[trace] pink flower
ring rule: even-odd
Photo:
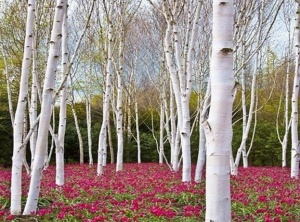
[[[106,218],[102,216],[98,216],[94,217],[92,220],[91,218],[91,222],[101,222],[106,220]]]
[[[264,217],[264,221],[267,222],[273,222],[273,221],[269,214],[268,214]]]
[[[154,215],[158,217],[161,216],[163,216],[169,218],[173,218],[176,214],[175,212],[169,209],[164,209],[160,207],[156,206],[150,208],[150,212]]]
[[[6,220],[12,220],[16,217],[13,215],[8,215],[6,218]]]
[[[261,195],[258,197],[258,201],[261,202],[266,202],[267,200],[267,199],[266,195]]]
[[[189,206],[191,205],[187,206],[186,205],[183,209],[185,218],[186,217],[191,217],[195,216],[197,217],[199,216],[201,212],[200,207],[194,206]]]
[[[274,212],[275,215],[284,215],[285,213],[281,207],[275,207]]]
[[[67,215],[66,214],[65,212],[60,212],[57,217],[59,218],[57,219],[63,220],[61,219],[65,219],[63,218]]]

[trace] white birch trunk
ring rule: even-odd
[[[296,9],[295,30],[295,56],[296,58],[295,71],[293,87],[292,96],[291,104],[292,102],[291,113],[291,120],[292,118],[291,127],[291,141],[292,145],[291,154],[291,178],[299,179],[299,149],[298,128],[298,99],[299,95],[300,73],[300,5],[297,1],[296,3]]]
[[[285,121],[285,133],[282,142],[282,167],[286,167],[287,165],[287,159],[286,161],[287,151],[288,139],[290,126],[289,113],[289,93],[290,95],[289,89],[290,67],[290,55],[288,55],[288,60],[286,77],[285,92],[285,109],[284,113]],[[290,47],[289,48],[290,50]]]
[[[190,127],[190,116],[189,103],[191,94],[192,86],[192,74],[194,51],[195,51],[194,47],[196,39],[196,35],[198,30],[199,25],[198,22],[202,5],[202,1],[198,0],[196,10],[194,16],[190,13],[192,9],[189,9],[189,13],[188,24],[192,24],[192,29],[190,35],[190,40],[188,37],[189,35],[187,34],[185,47],[187,47],[187,55],[185,60],[181,61],[179,44],[179,38],[177,38],[178,33],[175,26],[173,24],[173,32],[175,40],[175,55],[177,62],[177,66],[182,68],[181,72],[181,68],[178,70],[180,77],[180,82],[182,109],[182,117],[181,133],[182,150],[183,164],[182,181],[191,181],[191,168],[190,135],[191,134]],[[187,67],[185,71],[183,67]]]
[[[191,164],[190,141],[190,116],[189,103],[192,86],[192,69],[194,52],[194,48],[198,27],[198,23],[202,2],[203,1],[199,0],[194,14],[190,13],[192,12],[193,3],[189,1],[188,16],[188,24],[184,41],[181,41],[179,34],[178,24],[177,24],[181,10],[185,10],[185,6],[183,2],[179,7],[178,3],[171,3],[163,2],[163,13],[167,23],[166,35],[164,40],[165,48],[166,64],[170,74],[175,97],[178,119],[178,136],[180,136],[182,151],[182,182],[191,181]],[[179,153],[176,149],[175,145],[175,151],[173,169],[178,171],[178,164],[176,164],[176,158]],[[182,59],[182,49],[180,43],[184,46],[184,56]],[[173,40],[174,50],[171,44],[171,36],[173,36]],[[192,23],[192,29],[188,28]],[[175,140],[179,140],[179,138]]]
[[[241,143],[239,148],[238,149],[235,161],[233,168],[231,171],[233,175],[237,175],[238,171],[238,168],[241,156],[243,153],[244,161],[247,161],[246,146],[246,142],[248,138],[253,117],[254,107],[255,107],[256,87],[256,81],[259,70],[259,49],[256,53],[255,59],[254,72],[252,78],[251,93],[251,97],[250,106],[248,112],[248,118],[246,122],[246,126],[243,125],[243,130],[242,142]],[[263,21],[264,16],[263,15],[264,8],[264,4],[263,2],[260,11],[261,11],[259,19],[258,30],[256,37],[257,39],[257,47],[258,49],[261,42],[261,37]],[[246,106],[244,103],[243,108],[243,124],[245,120],[246,116],[245,112]]]
[[[123,128],[123,112],[122,108],[123,96],[123,77],[124,49],[125,40],[124,37],[125,34],[123,28],[125,27],[121,27],[120,33],[119,36],[119,61],[117,73],[117,105],[116,109],[117,127],[117,141],[118,141],[116,169],[117,172],[123,170],[123,154],[124,149]]]
[[[285,132],[282,143],[282,167],[286,167],[287,163],[286,157],[288,140],[290,124],[289,123],[289,87],[290,69],[290,57],[288,54],[288,60],[286,77],[285,92],[285,109],[284,113],[285,121]]]
[[[162,80],[161,99],[161,105],[163,109],[163,114],[164,118],[162,118],[163,124],[163,128],[159,130],[162,131],[160,130],[164,131],[165,130],[167,138],[168,142],[169,140],[170,148],[170,156],[171,170],[172,168],[172,163],[173,157],[172,159],[174,147],[173,145],[171,132],[170,127],[170,120],[168,104],[167,98],[166,87],[166,78],[163,76],[165,75],[163,72],[162,76]],[[163,135],[162,133],[162,138],[160,138],[160,143],[161,145],[164,141],[163,139]],[[166,62],[162,61],[162,67],[165,67],[165,63]],[[173,89],[170,89],[170,93],[171,95],[171,90]],[[166,161],[167,163],[167,160]]]
[[[285,109],[284,113],[285,123],[285,132],[284,137],[282,143],[282,167],[286,167],[287,165],[287,163],[286,156],[289,132],[290,125],[289,122],[289,96],[290,92],[289,91],[289,87],[290,83],[289,82],[290,74],[291,54],[291,50],[290,52],[291,46],[291,40],[290,36],[291,32],[290,28],[291,22],[291,18],[289,14],[288,17],[287,27],[288,31],[288,44],[287,63],[286,77],[285,88]]]
[[[207,110],[209,109],[211,96],[211,86],[210,79],[207,84],[207,88],[203,106],[200,114],[199,123],[199,146],[197,162],[195,173],[195,182],[199,183],[201,182],[203,169],[205,163],[206,157],[206,141],[205,132],[203,126],[202,119],[207,118]]]
[[[33,57],[32,66],[32,76],[31,95],[31,102],[29,110],[29,118],[30,128],[33,128],[34,130],[30,138],[30,142],[31,160],[31,168],[33,167],[35,148],[36,148],[37,134],[37,130],[38,130],[37,126],[33,126],[37,118],[37,112],[38,106],[37,108],[38,98],[38,90],[37,81],[38,83],[37,74],[37,44],[36,40],[37,36],[37,32],[35,32],[34,39],[32,57]]]
[[[205,133],[204,131],[201,123],[199,123],[199,146],[197,162],[196,166],[195,175],[195,182],[200,183],[202,178],[202,174],[204,165],[205,165],[206,153],[206,144]]]
[[[105,130],[103,144],[104,149],[103,150],[103,161],[102,159],[103,163],[103,166],[106,166],[107,160],[107,127],[109,120],[109,114],[108,117]]]
[[[164,78],[162,73],[160,73],[160,78],[159,76],[160,83],[160,87],[159,91],[160,95],[160,121],[159,140],[159,164],[163,164],[164,152],[164,138],[165,120],[165,99],[166,101],[165,94],[165,87]]]
[[[98,175],[102,175],[103,173],[103,155],[106,144],[106,142],[104,145],[106,134],[107,121],[109,113],[109,103],[111,95],[112,81],[112,46],[113,48],[112,41],[113,41],[112,37],[113,27],[112,20],[112,15],[114,8],[114,1],[112,0],[110,2],[110,5],[108,19],[108,37],[107,50],[108,48],[107,55],[106,73],[105,92],[103,106],[103,119],[99,136],[98,151],[97,176]]]
[[[161,99],[160,108],[160,122],[159,139],[159,164],[163,164],[164,147],[164,108],[163,99]]]
[[[171,130],[170,134],[171,138],[170,144],[171,150],[171,159],[170,161],[173,169],[176,173],[178,170],[178,166],[177,168],[178,162],[178,155],[175,154],[178,152],[179,148],[176,147],[176,128],[175,114],[174,97],[172,87],[170,82],[170,126]]]
[[[203,122],[207,141],[207,153],[206,176],[206,210],[205,221],[224,222],[231,222],[231,216],[230,178],[230,159],[232,135],[232,107],[234,95],[233,58],[233,16],[234,9],[232,0],[225,1],[213,0],[213,21],[211,67],[210,69],[211,75],[211,105],[208,120]]]
[[[67,81],[65,81],[65,82],[62,89],[60,93],[60,111],[59,116],[58,139],[58,148],[56,145],[56,183],[59,187],[60,186],[64,185],[64,145],[66,125],[66,121],[67,115],[66,117],[67,103]],[[68,56],[68,23],[67,18],[68,20],[67,12],[68,4],[68,0],[66,0],[66,4],[64,16],[63,20],[62,33],[62,68],[61,79],[63,80],[67,70]]]
[[[166,33],[164,41],[164,46],[166,61],[166,65],[170,74],[172,87],[174,94],[177,106],[178,123],[176,124],[180,127],[182,119],[181,109],[180,92],[178,78],[176,74],[176,70],[173,63],[173,60],[171,52],[172,52],[171,39],[172,30],[171,23],[170,21],[167,21],[167,26]],[[179,139],[177,131],[173,125],[172,131],[174,136],[173,138],[174,142],[174,155],[171,157],[173,158],[172,162],[172,166],[174,171],[177,172],[179,168],[178,164],[179,158],[179,150],[180,146],[177,142]],[[175,113],[171,113],[172,117],[170,118],[174,117],[173,122],[170,123],[175,123]],[[174,103],[172,103],[170,108],[173,108]]]
[[[21,214],[21,208],[22,186],[22,159],[24,154],[24,150],[22,146],[23,132],[23,122],[27,103],[28,91],[28,77],[30,68],[33,40],[33,33],[35,14],[35,0],[29,0],[28,3],[27,13],[26,30],[25,40],[24,47],[24,51],[22,63],[20,86],[17,109],[16,110],[13,131],[13,138],[14,142],[13,149],[12,166],[11,189],[11,204],[10,211],[12,215],[17,215]]]
[[[237,153],[235,161],[234,168],[231,170],[233,175],[237,175],[238,171],[238,168],[240,160],[242,154],[243,152],[243,156],[245,156],[246,148],[246,142],[248,138],[253,117],[254,108],[255,104],[256,83],[256,79],[258,72],[259,66],[258,68],[259,53],[257,53],[255,61],[255,70],[252,77],[251,96],[251,100],[249,109],[248,114],[248,120],[247,118],[246,126],[243,125],[243,132],[242,141],[238,150]],[[243,121],[246,116],[243,113]],[[244,104],[244,109],[246,108]]]
[[[132,136],[132,132],[131,128],[132,122],[131,110],[132,102],[131,96],[132,96],[131,90],[129,87],[128,91],[127,108],[127,140],[128,142],[126,143],[130,143]],[[131,79],[132,74],[132,72],[130,77]]]
[[[135,100],[135,115],[136,125],[135,123],[136,127],[136,134],[137,150],[138,150],[137,154],[137,158],[139,165],[141,162],[141,148],[140,137],[139,122],[138,106],[137,97]]]
[[[110,152],[110,159],[111,159],[110,163],[113,164],[115,163],[115,158],[113,145],[112,138],[111,125],[110,120],[108,117],[107,126],[107,130],[108,144]]]
[[[6,83],[7,95],[9,109],[10,117],[12,125],[12,129],[14,126],[14,112],[12,100],[11,86],[10,82],[10,78],[8,70],[8,65],[7,60],[6,53],[4,49],[4,45],[2,43],[1,46],[1,53],[3,58],[4,66],[5,75],[6,79]],[[0,32],[0,42],[2,42],[2,36]]]
[[[116,168],[116,172],[124,170],[123,169],[123,151],[124,147],[123,138],[123,121],[122,102],[123,87],[121,73],[118,73],[118,78],[117,76],[118,82],[118,87],[117,106],[117,110],[116,114],[117,120],[117,139],[118,143]]]
[[[84,162],[84,154],[83,141],[79,125],[77,114],[73,104],[72,103],[71,108],[73,114],[75,125],[76,130],[79,142],[79,146],[80,160],[80,164],[83,164]]]
[[[241,72],[242,80],[241,86],[242,88],[242,93],[241,91],[242,97],[242,102],[243,120],[242,118],[243,124],[242,126],[243,130],[243,135],[246,135],[247,123],[247,115],[246,98],[246,93],[245,76],[246,66],[243,66],[242,73]],[[242,149],[243,161],[244,167],[247,167],[248,164],[246,152],[246,141],[244,141]],[[245,48],[244,41],[241,42],[243,42],[242,47],[242,53],[241,51],[242,57],[242,64],[244,64],[245,60]]]
[[[64,0],[58,0],[56,4],[54,19],[53,28],[51,34],[51,38],[45,78],[44,84],[43,95],[43,99],[41,107],[40,122],[36,149],[29,190],[28,197],[23,214],[26,215],[31,214],[36,212],[42,176],[42,173],[46,155],[47,155],[47,148],[48,132],[51,116],[51,112],[48,111],[52,109],[52,100],[55,84],[55,76],[59,55],[59,51],[62,34],[62,24],[64,12],[65,2]]]
[[[90,89],[90,80],[89,78],[87,85],[87,89],[88,93],[86,101],[86,113],[87,125],[88,143],[89,161],[89,165],[92,166],[93,164],[92,147],[92,141],[91,124],[91,95],[89,91]]]
[[[26,156],[26,147],[27,146],[23,145],[22,149],[24,149],[22,160],[24,166],[28,175],[30,175],[30,168],[27,161]],[[22,134],[23,139],[21,140],[24,140],[26,138],[28,125],[28,121],[26,113],[27,113],[27,109],[26,108],[23,122],[23,136]]]
[[[52,128],[50,125],[49,130],[49,131],[51,135],[52,136],[50,150],[48,155],[48,148],[47,149],[47,157],[46,155],[45,160],[44,169],[47,169],[49,167],[49,163],[50,163],[54,147],[55,145],[55,147],[59,147],[60,146],[56,143],[54,142],[58,142],[57,138],[57,134],[55,134],[55,126],[56,128],[55,123],[56,123],[55,114],[55,110],[52,106]],[[48,144],[46,146],[48,147]]]

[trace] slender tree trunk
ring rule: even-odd
[[[180,7],[177,3],[171,3],[163,2],[163,14],[167,23],[167,27],[164,42],[165,50],[166,64],[170,74],[175,97],[178,119],[177,128],[178,126],[178,136],[180,136],[182,155],[182,182],[191,181],[191,163],[190,140],[190,116],[189,103],[192,86],[192,71],[195,41],[198,28],[198,22],[202,5],[202,1],[198,0],[195,13],[191,13],[193,10],[194,4],[191,2],[186,3],[188,10],[188,19],[185,37],[184,41],[181,41],[179,33],[179,20],[180,10],[185,10],[185,3],[181,3]],[[174,158],[174,163],[173,167],[175,171],[178,170],[178,164],[176,164],[176,158]],[[180,153],[175,151],[175,156],[179,154]],[[172,38],[173,36],[173,46],[171,43]]]
[[[84,162],[84,156],[83,141],[80,129],[77,115],[76,111],[74,107],[74,105],[71,106],[71,107],[74,119],[76,130],[78,136],[79,144],[80,160],[80,164],[83,164]]]
[[[64,183],[64,145],[66,125],[66,121],[67,115],[66,117],[67,103],[67,80],[64,84],[62,89],[60,93],[60,111],[59,116],[58,139],[58,148],[56,145],[56,184],[61,187]],[[63,80],[67,70],[68,58],[68,17],[67,13],[68,5],[68,0],[66,0],[66,4],[64,16],[63,20],[62,33],[62,68],[61,79]]]
[[[121,74],[119,72],[118,77],[118,87],[117,106],[117,111],[116,115],[117,119],[117,135],[118,145],[117,156],[116,171],[122,171],[123,169],[123,152],[124,146],[123,133],[123,118],[122,105],[122,101],[123,87]]]
[[[171,138],[170,144],[171,150],[171,162],[170,160],[173,169],[176,173],[178,170],[178,155],[177,153],[179,149],[177,145],[176,147],[176,128],[175,113],[174,96],[171,84],[170,82],[170,122],[171,134],[170,132]]]
[[[54,147],[58,147],[59,146],[57,142],[58,142],[57,138],[58,138],[56,133],[55,135],[55,131],[56,125],[55,126],[56,121],[56,117],[55,119],[56,113],[55,115],[55,110],[52,106],[52,128],[50,125],[49,130],[49,131],[51,135],[51,144],[49,152],[48,151],[48,142],[47,145],[47,154],[45,158],[44,170],[45,168],[46,170],[49,166],[49,162],[50,163]]]
[[[251,93],[251,97],[250,106],[248,112],[248,118],[246,124],[246,126],[243,126],[243,132],[242,141],[238,150],[235,161],[234,167],[231,171],[233,175],[237,175],[238,171],[238,167],[242,153],[245,159],[247,157],[246,152],[246,142],[249,134],[252,121],[253,117],[255,103],[256,91],[256,81],[259,70],[259,51],[256,52],[255,63],[254,72],[252,78]],[[261,42],[261,35],[263,22],[264,18],[263,14],[264,8],[264,4],[263,2],[260,11],[261,11],[259,19],[258,30],[256,37],[257,39],[257,48],[258,48]],[[243,120],[244,122],[246,117],[243,113]],[[246,109],[245,103],[244,105],[244,109]],[[245,110],[242,111],[245,112]]]
[[[165,102],[166,98],[165,93],[165,83],[164,78],[162,73],[161,72],[159,78],[160,82],[160,86],[159,90],[160,96],[160,119],[159,142],[159,163],[162,164],[163,164],[164,152],[164,138],[165,120]]]
[[[242,86],[242,102],[243,120],[242,118],[243,124],[243,135],[246,135],[247,123],[247,113],[246,96],[246,88],[245,79],[246,65],[244,65],[242,69],[241,78],[242,76],[241,88]],[[243,160],[244,168],[247,161],[247,158],[245,158],[246,154],[246,140],[243,144],[243,147],[241,148],[243,157]],[[242,53],[241,51],[242,57],[242,64],[244,64],[245,60],[245,48],[244,41],[242,41]]]
[[[296,9],[295,30],[295,56],[296,58],[295,71],[293,87],[292,96],[291,104],[292,102],[291,113],[291,120],[292,118],[291,127],[291,141],[292,145],[291,154],[291,177],[297,179],[299,178],[299,149],[298,128],[298,99],[299,95],[300,73],[300,5],[297,1],[296,4]]]
[[[191,94],[192,84],[193,61],[195,48],[194,48],[199,25],[198,22],[200,16],[200,12],[202,5],[202,0],[198,0],[195,13],[193,16],[191,13],[193,5],[191,4],[189,9],[188,24],[192,24],[192,29],[190,35],[190,40],[188,37],[188,33],[187,31],[185,42],[186,40],[185,48],[186,46],[186,58],[182,62],[180,55],[179,38],[177,38],[178,33],[175,22],[173,25],[173,33],[175,41],[174,43],[175,47],[175,57],[177,61],[177,66],[180,67],[178,71],[179,73],[181,98],[182,106],[182,122],[180,126],[180,131],[182,146],[183,168],[182,177],[182,181],[191,181],[191,151],[190,136],[191,132],[190,127],[190,116],[189,103]],[[186,67],[186,70],[183,68]]]
[[[205,97],[203,106],[200,114],[201,118],[199,118],[199,146],[197,162],[195,173],[195,182],[199,183],[201,182],[203,169],[205,163],[206,157],[206,141],[205,132],[203,126],[203,124],[201,120],[203,119],[204,115],[208,115],[204,112],[209,109],[211,96],[211,86],[210,81],[209,79],[208,83]]]
[[[23,131],[23,122],[27,103],[28,91],[28,77],[30,68],[33,40],[33,34],[35,14],[35,0],[29,0],[28,3],[27,13],[26,30],[25,40],[24,47],[24,51],[22,63],[20,86],[17,109],[16,110],[13,131],[13,135],[14,143],[13,148],[12,167],[11,190],[11,204],[10,211],[12,215],[17,215],[21,214],[21,208],[22,186],[22,160],[24,153],[24,147],[22,147]]]
[[[282,143],[282,167],[286,167],[287,163],[286,158],[287,146],[288,142],[289,130],[290,126],[289,122],[289,89],[290,67],[290,57],[288,54],[288,60],[286,77],[285,92],[285,109],[284,113],[285,119],[285,132],[284,137]]]
[[[115,162],[115,157],[113,145],[112,139],[111,124],[110,119],[108,116],[107,124],[107,128],[108,144],[110,152],[111,164],[114,164]]]
[[[164,148],[164,110],[165,112],[164,107],[163,99],[161,97],[160,110],[160,125],[159,142],[159,164],[163,164]]]
[[[4,68],[6,80],[6,84],[7,94],[8,102],[10,117],[12,125],[13,128],[14,126],[14,112],[12,100],[11,86],[10,82],[10,78],[8,69],[8,65],[7,61],[6,52],[5,53],[3,42],[1,45],[1,52],[3,59],[4,64]],[[2,42],[2,36],[0,32],[0,42]]]
[[[109,103],[111,95],[112,81],[112,50],[113,44],[112,46],[113,29],[112,16],[114,8],[114,1],[112,0],[110,2],[109,14],[107,19],[108,21],[108,43],[107,50],[108,48],[107,55],[106,73],[105,92],[103,106],[103,119],[99,136],[98,153],[97,174],[102,176],[103,172],[103,155],[106,144],[106,142],[104,145],[106,134],[107,121],[109,113]]]
[[[28,175],[30,175],[30,168],[27,161],[26,156],[26,147],[25,145],[21,148],[24,149],[22,160],[24,166]],[[28,125],[28,120],[27,115],[24,115],[23,126],[23,136],[22,134],[23,140],[26,138]],[[27,113],[27,109],[26,108],[25,113]]]
[[[128,91],[127,107],[127,144],[130,144],[132,137],[132,129],[131,131],[132,119],[131,109],[132,105],[131,90],[130,88],[128,89],[129,93]]]
[[[91,95],[89,91],[90,89],[90,78],[88,81],[88,93],[86,101],[86,111],[87,125],[88,143],[89,161],[89,165],[92,166],[93,164],[92,147],[92,142],[91,125]]]
[[[124,148],[123,127],[123,112],[122,108],[123,100],[123,72],[124,54],[125,34],[123,29],[124,29],[123,24],[120,25],[122,25],[119,36],[119,61],[117,73],[117,105],[116,109],[117,125],[117,137],[118,143],[117,156],[116,171],[122,171],[123,169],[123,156]]]
[[[284,113],[285,121],[285,132],[282,143],[282,167],[286,167],[287,163],[286,158],[287,149],[289,132],[290,127],[289,108],[289,93],[290,95],[289,89],[290,67],[290,57],[288,54],[288,61],[286,78],[285,91],[285,109]]]
[[[288,142],[289,130],[290,126],[289,121],[290,123],[289,112],[289,97],[290,91],[289,93],[289,88],[290,82],[289,84],[290,74],[291,54],[291,50],[290,52],[291,46],[291,40],[290,36],[291,30],[290,31],[291,19],[289,14],[287,26],[288,28],[288,44],[287,63],[286,77],[285,86],[285,109],[284,113],[285,123],[285,132],[284,137],[282,143],[282,167],[286,167],[287,163],[286,158],[287,146]]]
[[[91,95],[90,91],[91,83],[91,76],[90,78],[91,73],[91,69],[90,68],[90,72],[87,78],[89,79],[86,81],[87,89],[86,108],[86,113],[87,127],[88,141],[88,145],[89,161],[89,165],[92,166],[93,164],[92,147],[92,141],[91,124]]]
[[[137,158],[139,165],[141,162],[141,145],[140,138],[139,121],[138,104],[137,98],[135,98],[135,116],[136,134],[137,150],[138,150],[137,154]]]
[[[105,131],[104,133],[103,146],[104,150],[103,148],[103,160],[102,158],[103,164],[102,162],[103,166],[106,166],[107,160],[107,127],[108,123],[107,122],[110,121],[109,116],[110,116],[108,113],[108,119],[107,119]]]
[[[30,128],[34,128],[34,130],[30,138],[31,161],[31,168],[32,170],[34,160],[34,156],[36,147],[37,137],[37,130],[38,130],[37,126],[34,126],[34,122],[36,121],[37,117],[37,112],[38,106],[37,108],[38,98],[38,91],[37,64],[37,30],[36,30],[35,31],[32,53],[33,57],[32,64],[32,75],[31,96],[31,102],[29,110],[29,118]],[[35,29],[37,29],[37,24],[35,28]]]
[[[234,95],[233,58],[233,20],[234,14],[233,1],[231,0],[224,2],[213,0],[213,21],[211,66],[210,70],[211,74],[211,104],[208,118],[203,124],[207,141],[207,153],[206,176],[206,210],[205,221],[209,222],[214,221],[231,222],[231,216],[230,178],[230,159],[232,135],[232,107]],[[207,112],[204,109],[204,114]]]
[[[206,144],[205,133],[204,131],[201,123],[199,123],[199,146],[197,162],[195,174],[195,182],[199,183],[201,182],[202,176],[203,168],[205,164],[206,154]]]
[[[29,190],[28,197],[25,207],[24,212],[25,215],[32,214],[36,212],[42,176],[43,167],[47,153],[46,141],[48,140],[48,133],[50,122],[51,116],[51,112],[48,111],[52,109],[52,101],[55,84],[55,76],[59,55],[59,46],[61,41],[62,31],[62,24],[64,12],[64,7],[66,7],[64,0],[59,0],[56,4],[54,19],[53,28],[51,34],[51,38],[48,58],[43,92],[43,99],[41,107],[40,122],[38,133],[37,145],[36,149]]]
[[[166,65],[170,74],[172,87],[174,94],[177,106],[178,123],[176,128],[181,125],[182,118],[181,111],[181,101],[178,78],[176,75],[176,70],[173,64],[172,53],[171,55],[172,50],[171,41],[172,30],[171,23],[170,21],[167,21],[167,26],[166,33],[164,41],[165,53],[166,61]],[[173,123],[174,124],[172,129],[174,142],[174,154],[172,158],[173,158],[172,165],[174,171],[177,172],[179,168],[178,164],[179,158],[179,150],[180,146],[179,143],[178,130],[175,130],[175,115],[174,111],[171,115],[171,119],[172,117],[171,124]],[[173,100],[170,101],[171,105],[171,112],[175,109]]]

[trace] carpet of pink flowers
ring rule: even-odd
[[[171,172],[167,166],[151,163],[143,164],[124,164],[124,171],[116,173],[114,165],[105,166],[105,176],[96,177],[96,166],[91,168],[87,165],[71,164],[66,165],[65,171],[66,181],[65,185],[61,187],[55,186],[55,166],[50,166],[44,173],[38,212],[33,216],[9,216],[10,180],[10,170],[0,168],[0,221],[81,221],[86,222],[109,221],[184,221],[188,222],[197,221],[204,221],[205,211],[205,186],[203,181],[199,184],[194,182],[188,183],[180,183],[181,177],[180,173]],[[300,221],[300,182],[289,178],[289,170],[277,167],[251,167],[247,169],[239,169],[239,175],[231,179],[232,189],[232,221],[262,221],[271,222]],[[22,203],[24,207],[28,190],[29,178],[24,172],[23,181],[23,198]]]

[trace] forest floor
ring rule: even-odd
[[[55,186],[55,166],[51,165],[44,172],[38,210],[35,216],[9,216],[10,194],[10,181],[11,173],[9,169],[0,168],[0,221],[81,221],[85,222],[108,221],[152,221],[176,221],[181,222],[204,221],[205,211],[205,186],[204,181],[200,183],[181,183],[181,173],[172,173],[167,166],[154,163],[145,163],[141,164],[125,164],[122,172],[115,173],[115,165],[110,164],[105,167],[104,176],[96,176],[96,166],[90,167],[88,165],[70,164],[65,165],[65,185],[61,187]],[[232,208],[232,221],[269,221],[288,222],[300,221],[300,182],[289,178],[290,169],[277,167],[250,167],[246,169],[240,168],[238,176],[231,178]],[[24,173],[23,180],[23,194],[22,203],[24,208],[30,177]]]

